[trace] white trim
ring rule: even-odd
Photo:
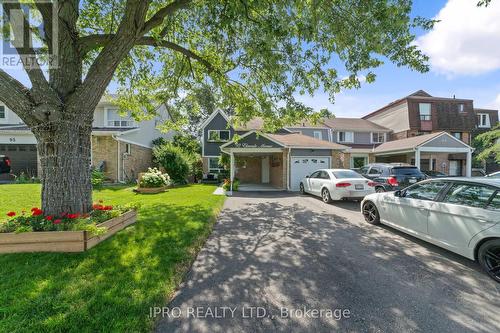
[[[267,139],[283,147],[287,146],[286,145],[271,138],[266,135],[267,134],[262,133],[258,133],[259,136],[262,136]],[[257,133],[257,130],[254,130],[250,131],[241,136],[239,136],[239,140],[240,140],[248,136],[253,133]],[[230,141],[220,146],[220,148],[221,150],[227,146],[233,143],[235,143],[233,138],[233,140]]]
[[[117,107],[104,107],[104,122],[103,127],[118,128],[134,128],[138,126],[138,123],[131,117],[130,116],[132,126],[121,126],[121,119],[120,122],[120,126],[110,126],[108,122],[109,120],[108,115],[108,111],[110,110],[114,110],[119,111],[119,108]],[[118,114],[118,115],[125,120],[122,121],[127,121],[126,118],[122,117]]]
[[[231,131],[228,129],[211,129],[209,130],[208,131],[208,135],[207,142],[212,143],[230,142],[231,140]],[[220,137],[220,132],[223,132],[221,131],[227,132],[229,133],[229,137],[228,140],[210,140],[210,132],[219,132],[219,139]]]
[[[382,152],[373,152],[375,156],[380,156],[391,155],[408,153],[412,153],[416,150],[410,148],[410,149],[395,150]]]
[[[286,146],[287,148],[298,149],[304,149],[321,150],[336,150],[345,151],[348,149],[344,148],[325,147],[321,147],[297,146]],[[348,146],[347,148],[349,148]]]
[[[491,128],[491,121],[490,114],[488,113],[476,113],[476,116],[479,116],[481,120],[479,121],[481,122],[477,124],[478,128]],[[487,120],[485,125],[481,125],[480,123],[482,122],[482,116],[486,116],[486,120]]]
[[[327,127],[305,127],[301,126],[297,127],[290,126],[286,127],[286,128],[294,130],[304,129],[321,130],[328,130],[331,128]]]
[[[151,149],[153,147],[139,143],[137,143],[133,141],[121,138],[118,136],[113,136],[115,140],[119,141],[124,143],[131,144]]]
[[[227,115],[221,110],[216,110],[200,125],[200,129],[204,130],[205,127],[214,119],[216,115],[220,113],[229,124],[229,119]]]
[[[454,153],[469,152],[473,150],[473,148],[457,148],[447,147],[449,148],[443,147],[419,147],[415,149],[418,150],[416,149],[420,150],[422,152],[445,152]]]
[[[381,144],[387,142],[387,133],[385,132],[380,132],[372,131],[374,132],[370,132],[370,143],[373,144]],[[373,134],[383,134],[383,141],[381,142],[377,142],[373,141]]]
[[[282,152],[284,148],[226,148],[220,150],[228,154],[233,153],[269,153]]]

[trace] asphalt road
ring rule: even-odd
[[[331,332],[335,331],[366,332],[500,332],[500,286],[482,273],[476,263],[387,227],[376,227],[365,224],[359,211],[359,203],[343,202],[328,205],[313,197],[282,193],[263,193],[240,193],[228,199],[211,236],[195,262],[190,273],[171,303],[157,315],[156,332]]]

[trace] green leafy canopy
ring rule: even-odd
[[[209,85],[219,101],[218,107],[231,109],[237,120],[245,122],[255,116],[265,117],[271,127],[294,122],[303,117],[318,118],[326,113],[314,114],[313,110],[297,101],[296,96],[304,94],[312,95],[321,88],[332,98],[343,89],[360,87],[359,76],[362,72],[370,83],[376,78],[372,70],[387,61],[422,72],[428,71],[427,58],[413,45],[414,37],[411,27],[431,28],[433,21],[419,17],[411,20],[410,15],[412,2],[408,0],[305,0],[270,1],[266,0],[232,0],[227,1],[192,1],[184,8],[176,12],[148,34],[155,41],[143,46],[136,46],[116,70],[115,79],[119,86],[119,105],[124,109],[133,110],[136,116],[154,112],[155,105],[168,101],[174,101],[205,85]],[[125,8],[125,1],[90,0],[82,2],[78,28],[87,35],[115,33]],[[165,5],[165,1],[151,1],[148,12],[150,17]],[[165,41],[181,46],[182,51],[157,46]],[[88,53],[87,63],[90,64],[99,50]],[[184,123],[180,117],[171,127]]]

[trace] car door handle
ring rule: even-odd
[[[424,210],[428,208],[423,205],[416,205],[417,208],[421,210]]]

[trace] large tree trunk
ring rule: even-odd
[[[52,121],[32,129],[38,141],[38,150],[41,167],[42,193],[42,209],[46,215],[59,215],[63,213],[88,213],[92,208],[92,191],[90,167],[91,163],[91,126],[88,121],[78,119],[70,120],[66,119]]]

